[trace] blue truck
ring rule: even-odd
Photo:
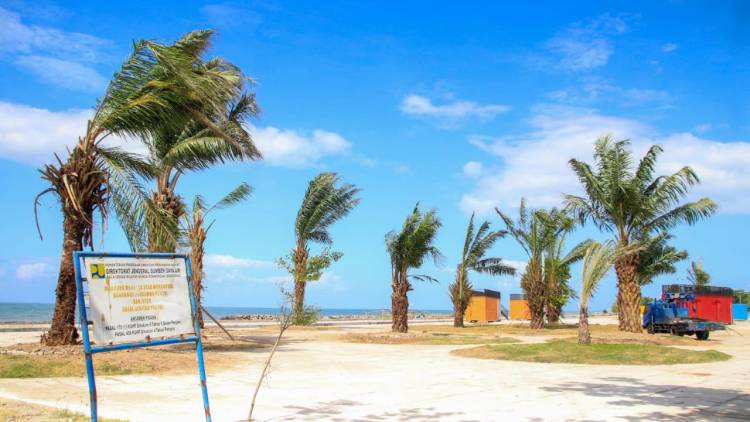
[[[690,318],[688,315],[688,309],[684,306],[691,303],[694,299],[691,293],[674,293],[666,295],[665,299],[655,301],[646,305],[643,316],[643,326],[650,334],[659,333],[669,333],[680,336],[689,335],[696,335],[697,340],[708,340],[710,331],[723,330],[725,329],[724,325],[720,323],[697,318]]]

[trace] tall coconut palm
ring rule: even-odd
[[[591,343],[591,339],[588,321],[588,302],[596,290],[601,279],[605,276],[612,266],[616,256],[616,249],[611,241],[606,242],[603,244],[593,241],[588,244],[583,257],[581,282],[582,284],[580,296],[579,317],[578,344],[587,345]]]
[[[385,238],[386,248],[389,254],[391,263],[391,270],[392,304],[391,308],[392,318],[392,332],[408,333],[408,313],[409,305],[407,293],[412,290],[411,279],[422,281],[437,281],[428,275],[412,275],[409,270],[421,267],[425,259],[430,257],[437,262],[441,257],[440,252],[434,243],[437,232],[441,225],[436,209],[432,209],[424,213],[420,212],[418,202],[413,210],[405,220],[400,231],[392,231],[386,234]]]
[[[207,82],[198,87],[200,93],[213,99],[205,104],[196,103],[197,112],[191,114],[182,126],[165,125],[156,129],[154,136],[141,138],[148,150],[147,160],[153,169],[155,184],[153,203],[176,224],[185,212],[185,205],[181,197],[176,194],[177,185],[182,175],[188,172],[202,170],[214,165],[228,161],[258,160],[262,157],[242,123],[259,112],[254,95],[244,94],[247,79],[238,67],[221,59],[203,60],[202,55],[208,47],[212,32],[201,34],[201,45],[180,44],[191,53],[192,61],[190,65],[194,72],[201,74]],[[141,239],[139,243],[146,243],[150,252],[174,252],[176,247],[175,234],[161,228],[160,222],[150,219],[147,223],[147,239]],[[169,88],[181,93],[190,87],[175,83]]]
[[[485,258],[484,256],[497,240],[505,236],[508,232],[502,231],[490,231],[490,223],[485,221],[475,233],[474,218],[472,213],[468,226],[460,262],[457,266],[455,280],[449,286],[449,291],[454,310],[454,327],[464,327],[464,315],[471,299],[473,290],[468,274],[470,270],[493,275],[515,275],[515,268],[507,265],[498,257]]]
[[[134,51],[114,76],[87,125],[86,130],[65,159],[55,156],[57,163],[45,165],[40,171],[44,180],[51,185],[35,198],[35,213],[41,196],[52,192],[60,203],[63,216],[63,243],[52,324],[50,329],[42,338],[47,345],[71,344],[76,342],[78,334],[74,324],[75,318],[76,294],[72,253],[87,245],[93,248],[94,215],[98,212],[105,221],[109,207],[113,206],[125,228],[145,214],[148,204],[137,182],[137,175],[148,177],[153,175],[150,167],[136,156],[105,145],[104,140],[111,136],[151,137],[157,127],[182,126],[186,115],[196,102],[187,92],[177,93],[166,88],[179,71],[187,85],[200,82],[202,75],[184,70],[181,65],[187,60],[182,49],[147,41],[139,41],[134,44]],[[153,212],[154,219],[160,219],[159,212]],[[190,45],[191,36],[182,39]]]
[[[360,202],[357,194],[361,191],[352,184],[340,184],[340,177],[335,173],[321,173],[310,182],[297,215],[295,225],[295,246],[290,253],[291,268],[294,285],[293,319],[295,324],[305,323],[304,312],[305,285],[315,277],[310,278],[310,243],[321,243],[329,247],[333,242],[329,230],[330,226],[344,217]],[[341,258],[340,254],[332,255],[325,253],[314,259],[315,267],[323,263],[329,264]]]
[[[208,206],[202,196],[197,195],[194,199],[191,209],[183,215],[183,229],[188,240],[187,245],[190,249],[190,258],[192,279],[198,311],[198,319],[202,328],[204,325],[202,312],[200,312],[202,294],[205,288],[203,282],[205,275],[203,262],[205,251],[204,245],[209,231],[215,222],[214,220],[207,224],[206,219],[211,212],[222,209],[240,202],[247,198],[253,190],[247,183],[242,183],[214,205]]]
[[[584,162],[572,158],[569,162],[584,189],[584,196],[565,195],[568,208],[584,223],[590,220],[601,230],[609,231],[614,235],[619,248],[627,248],[638,242],[638,239],[665,232],[681,223],[693,224],[714,214],[718,205],[708,198],[702,198],[694,202],[680,203],[691,187],[700,182],[692,168],[686,166],[671,175],[654,177],[656,162],[663,149],[657,145],[652,146],[634,169],[628,140],[615,141],[608,135],[596,141],[594,154],[595,168]],[[620,330],[634,332],[642,332],[639,309],[641,295],[638,272],[640,256],[638,249],[631,249],[632,253],[619,257],[615,263],[618,286],[617,304]]]
[[[523,198],[519,207],[519,219],[515,221],[496,207],[496,211],[505,224],[507,229],[527,254],[529,260],[521,278],[521,286],[526,294],[531,318],[531,327],[536,329],[544,327],[545,311],[550,298],[550,286],[556,286],[564,276],[563,269],[576,259],[574,255],[559,258],[559,253],[564,243],[564,234],[573,229],[572,220],[562,211],[557,209],[528,211]],[[553,263],[554,257],[559,259]]]

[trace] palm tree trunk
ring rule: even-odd
[[[304,305],[306,281],[307,260],[309,255],[309,253],[305,245],[298,244],[294,251],[294,288],[293,311],[293,323],[298,325],[304,323]]]
[[[527,266],[526,270],[522,276],[521,285],[525,292],[530,314],[530,326],[534,329],[540,329],[544,327],[544,313],[547,300],[546,290],[546,285],[543,276],[541,264],[538,260],[531,260]]]
[[[560,307],[556,304],[548,303],[546,307],[546,312],[548,323],[553,324],[558,323],[560,319],[561,311]]]
[[[581,304],[579,312],[578,342],[578,344],[584,345],[588,345],[591,343],[590,328],[589,330],[588,316],[587,305]]]
[[[193,244],[191,247],[191,272],[197,311],[197,318],[201,328],[204,328],[204,321],[201,309],[202,303],[202,292],[203,288],[202,283],[204,275],[203,270],[203,249],[202,242],[199,244]]]
[[[294,324],[302,324],[304,321],[304,310],[305,282],[301,280],[294,280],[294,302],[293,306]]]
[[[392,332],[407,333],[408,331],[408,308],[409,306],[407,293],[409,289],[409,283],[406,277],[406,273],[395,273],[392,283]]]
[[[190,248],[191,272],[194,291],[197,308],[197,318],[201,328],[205,328],[202,309],[202,293],[203,287],[202,282],[205,276],[203,263],[204,253],[204,246],[207,234],[203,224],[203,215],[201,211],[194,209],[192,225],[190,225],[188,235],[190,243]]]
[[[621,258],[615,262],[615,268],[617,276],[618,288],[618,293],[617,298],[619,327],[620,331],[624,331],[638,333],[642,332],[642,328],[640,318],[640,308],[641,296],[640,285],[638,281],[637,270],[639,262],[639,258],[636,253],[632,253]]]
[[[82,239],[84,235],[85,226],[83,222],[72,215],[72,209],[69,213],[63,206],[64,219],[63,224],[64,234],[56,294],[54,313],[50,330],[42,336],[42,342],[49,346],[76,344],[78,338],[78,334],[75,324],[75,315],[77,295],[76,293],[75,272],[72,252],[82,250]]]
[[[464,316],[465,310],[461,310],[460,308],[456,307],[454,310],[454,322],[453,326],[457,328],[463,328],[464,326]]]

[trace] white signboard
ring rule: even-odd
[[[99,345],[136,342],[175,337],[194,334],[185,258],[99,257],[85,257],[83,261],[85,274],[88,286],[90,309],[89,318],[92,322],[93,342]]]

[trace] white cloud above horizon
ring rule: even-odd
[[[0,157],[34,165],[49,161],[54,153],[62,153],[77,142],[78,138],[85,132],[87,121],[93,114],[93,109],[72,109],[56,111],[20,104],[0,101]],[[309,135],[293,130],[280,129],[272,126],[260,127],[248,125],[254,140],[264,156],[263,162],[269,165],[294,168],[321,167],[325,158],[334,156],[347,157],[363,165],[372,166],[375,162],[366,157],[352,153],[352,144],[342,136],[336,133],[319,129],[312,131]],[[134,153],[143,154],[147,151],[140,142],[119,137],[111,137],[106,143],[111,146],[119,146]]]
[[[252,136],[254,141],[263,155],[263,162],[276,166],[297,168],[318,167],[322,166],[322,159],[326,157],[339,156],[347,156],[351,154],[352,144],[342,136],[336,133],[318,129],[313,130],[312,133],[307,134],[294,130],[277,128],[272,126],[260,127],[248,124],[248,129]]]
[[[52,111],[45,109],[0,101],[0,157],[8,158],[30,164],[35,165],[52,158],[53,153],[62,153],[66,148],[74,145],[79,137],[85,132],[87,121],[92,114],[92,110],[78,109],[72,109],[61,111]]]
[[[69,89],[88,92],[103,92],[107,85],[108,81],[94,69],[78,62],[36,55],[24,55],[17,58],[14,63],[20,67],[36,75],[41,79],[46,82]]]
[[[482,104],[472,101],[452,99],[441,104],[437,104],[431,99],[421,95],[413,94],[409,94],[403,98],[399,108],[404,114],[415,117],[422,117],[439,119],[443,121],[447,120],[454,123],[458,120],[469,118],[477,118],[485,120],[493,118],[498,114],[506,112],[510,110],[510,106],[499,104]]]
[[[644,88],[623,88],[604,78],[593,76],[581,77],[577,84],[553,91],[548,94],[549,99],[557,103],[581,106],[588,106],[598,103],[605,102],[621,108],[626,107],[649,106],[661,109],[671,108],[673,99],[669,93],[663,90]],[[617,98],[616,102],[612,104],[612,98]]]
[[[575,72],[585,71],[601,67],[607,64],[614,51],[610,37],[628,32],[629,27],[628,22],[629,16],[605,14],[593,19],[573,23],[541,45],[551,57],[535,57],[535,62],[542,67],[551,64],[558,69]]]
[[[243,258],[236,257],[231,255],[215,254],[206,254],[204,258],[204,265],[219,268],[275,268],[276,264],[272,261]]]
[[[92,64],[110,60],[110,55],[105,51],[112,47],[111,41],[83,33],[69,32],[46,26],[25,24],[19,14],[0,6],[0,59],[9,60],[17,66],[38,76],[45,82],[69,89],[90,92],[99,92],[106,83],[106,79],[94,68]]]
[[[32,263],[23,263],[17,266],[15,273],[16,278],[23,281],[27,280],[40,278],[46,276],[51,271],[51,267],[48,263],[44,262],[34,262]]]
[[[657,174],[670,173],[685,165],[691,165],[703,182],[692,190],[689,198],[708,196],[717,201],[722,212],[735,213],[750,213],[750,169],[746,165],[750,160],[750,142],[724,142],[701,138],[689,132],[662,134],[648,125],[632,119],[605,115],[589,110],[555,107],[538,110],[529,121],[531,132],[515,137],[497,138],[474,136],[469,141],[481,150],[496,156],[499,161],[493,168],[485,170],[482,176],[476,179],[473,188],[462,196],[459,207],[465,212],[489,213],[496,205],[502,209],[516,209],[523,196],[532,207],[560,206],[563,193],[580,194],[581,190],[567,161],[571,158],[592,162],[593,143],[600,136],[611,134],[617,139],[631,138],[633,151],[637,160],[651,144],[661,144],[665,151],[658,161]]]

